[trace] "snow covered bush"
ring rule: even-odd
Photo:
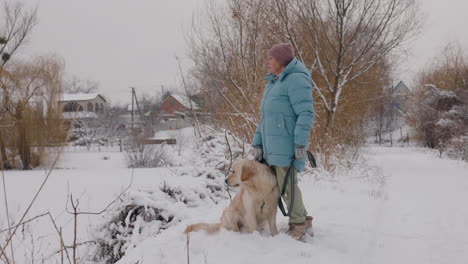
[[[96,235],[96,241],[98,245],[96,249],[94,260],[105,261],[108,263],[115,263],[124,255],[126,250],[133,247],[144,239],[157,234],[179,220],[175,216],[174,205],[167,200],[161,192],[131,192],[122,197],[122,203],[111,212],[108,213],[108,221],[97,230],[101,230]]]
[[[418,134],[417,140],[423,145],[430,148],[438,149],[441,157],[444,152],[449,158],[463,159],[467,162],[466,146],[468,134],[468,70],[467,57],[461,47],[453,43],[447,45],[439,56],[434,60],[434,64],[425,71],[421,72],[419,78],[415,95],[412,99],[412,107],[410,115],[410,119],[413,126]]]
[[[126,151],[127,166],[130,168],[150,168],[161,167],[166,166],[171,164],[169,156],[164,148],[164,145],[155,145],[139,144],[135,144],[130,146]]]
[[[104,145],[107,140],[107,136],[106,129],[102,120],[96,117],[95,118],[89,117],[91,118],[78,118],[75,120],[74,127],[71,134],[70,139],[73,143],[73,145],[84,146],[89,150],[90,150],[92,144]]]
[[[211,206],[227,199],[228,195],[224,188],[224,180],[232,160],[245,157],[250,146],[246,146],[238,139],[231,135],[216,131],[210,128],[203,128],[204,135],[195,139],[192,145],[187,146],[190,159],[185,160],[182,166],[170,169],[175,175],[160,185],[158,189],[148,190],[133,190],[122,196],[120,204],[106,214],[102,224],[97,227],[94,234],[97,245],[93,251],[94,260],[109,263],[115,263],[138,244],[149,237],[155,236],[179,222],[185,218],[185,210],[200,206]],[[136,145],[127,151],[127,155],[136,167],[143,164],[147,165],[159,161],[163,163],[164,157],[170,156],[169,149],[158,145]],[[172,148],[172,151],[177,152],[178,148]],[[230,142],[228,147],[226,139]]]
[[[447,153],[449,157],[465,159],[466,154],[465,145],[468,134],[468,119],[466,115],[467,102],[462,99],[457,92],[443,90],[433,85],[424,85],[423,89],[417,93],[414,101],[419,102],[414,105],[410,115],[412,120],[412,124],[419,133],[418,139],[425,146],[431,148],[438,149],[441,157],[443,153]]]
[[[467,161],[468,161],[468,135],[463,135],[465,136],[456,137],[451,139],[448,143],[448,145],[446,151],[447,156],[453,159],[461,159]]]
[[[87,150],[90,151],[92,145],[103,146],[110,142],[127,136],[127,132],[120,129],[118,125],[121,121],[118,115],[119,113],[115,108],[108,108],[105,113],[85,112],[68,112],[68,116],[74,120],[72,129],[69,141],[71,141],[73,145],[86,146]]]
[[[162,184],[159,189],[153,190],[135,190],[125,194],[121,198],[121,203],[111,211],[107,213],[102,225],[98,226],[97,231],[94,235],[97,246],[94,250],[94,260],[109,263],[114,263],[124,256],[127,251],[132,249],[141,242],[150,237],[157,235],[166,229],[178,223],[185,217],[183,213],[187,208],[218,203],[226,198],[221,186],[215,186],[209,181],[193,181],[186,179],[190,184],[182,186],[169,183]]]

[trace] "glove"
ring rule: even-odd
[[[306,147],[304,146],[295,145],[295,159],[300,159],[306,156],[307,154]]]
[[[253,158],[257,161],[261,161],[263,158],[263,150],[261,145],[258,145],[254,147],[254,152],[255,158]]]

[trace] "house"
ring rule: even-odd
[[[60,106],[63,107],[63,116],[65,119],[84,118],[97,118],[99,115],[104,113],[107,106],[107,100],[101,95],[97,93],[91,93],[83,94],[85,93],[72,94],[68,94],[64,93],[59,101]]]
[[[192,121],[193,112],[196,112],[200,110],[199,106],[185,95],[181,94],[171,94],[163,100],[160,106],[155,113],[155,117],[158,121],[157,124],[158,130],[166,129],[178,129],[190,126],[192,125]]]
[[[398,81],[393,85],[391,93],[392,97],[392,107],[398,110],[405,112],[407,108],[409,99],[412,94],[412,92],[406,84],[402,81]]]
[[[59,107],[63,108],[62,117],[66,120],[64,123],[65,127],[67,127],[69,131],[76,126],[76,120],[81,119],[86,119],[97,118],[104,113],[107,106],[107,102],[105,98],[101,95],[96,93],[86,93],[71,94],[63,93],[59,101]]]
[[[157,111],[159,116],[164,119],[175,118],[183,118],[182,116],[190,114],[192,108],[194,111],[200,110],[199,106],[185,95],[176,94],[172,94],[167,97],[163,101]]]

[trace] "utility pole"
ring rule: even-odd
[[[134,99],[135,89],[134,87],[130,87],[131,89],[131,97],[132,95],[131,104],[131,127],[133,133],[134,123]]]
[[[131,127],[133,131],[134,123],[134,104],[136,104],[140,117],[140,121],[144,120],[143,119],[143,115],[139,106],[139,104],[136,95],[135,89],[134,87],[130,87],[131,89],[132,99],[131,116]]]

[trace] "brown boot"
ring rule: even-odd
[[[306,228],[307,230],[312,228],[312,224],[313,218],[312,216],[306,216],[306,222],[305,220],[306,226]],[[288,223],[289,227],[290,230],[291,228],[291,223]]]
[[[306,229],[308,229],[312,227],[312,223],[313,217],[311,216],[306,216],[306,223],[305,221],[306,225]]]
[[[306,222],[302,222],[304,223],[289,223],[289,229],[287,232],[288,235],[297,240],[301,240],[304,238],[306,230]]]
[[[306,222],[305,220],[306,229],[307,233],[312,236],[314,235],[313,232],[312,223],[313,217],[311,216],[306,216]]]

